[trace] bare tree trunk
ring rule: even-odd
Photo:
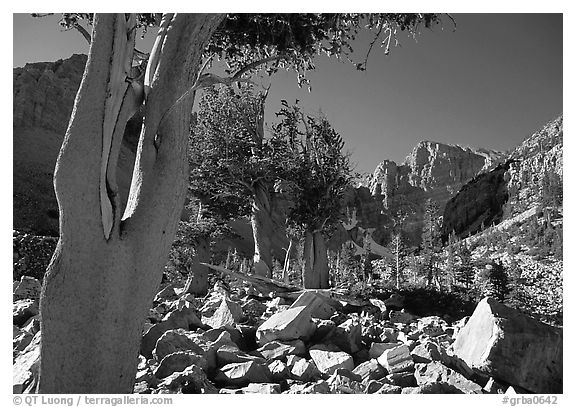
[[[259,183],[255,185],[255,191],[252,209],[251,223],[252,223],[254,243],[254,266],[255,274],[267,277],[272,279],[272,245],[271,243],[272,235],[277,232],[272,217],[272,209],[270,193],[264,185]]]
[[[304,254],[303,283],[304,288],[329,288],[329,271],[327,253],[324,237],[320,231],[313,231],[315,232],[305,231]]]
[[[289,239],[289,245],[286,251],[286,253],[283,270],[283,280],[285,283],[289,283],[289,274],[290,262],[291,252],[293,248],[294,243],[293,239]]]
[[[95,15],[93,34],[87,65],[56,166],[54,184],[60,211],[60,238],[45,278],[40,303],[42,340],[39,393],[131,393],[133,389],[143,322],[158,287],[171,244],[174,239],[186,192],[187,168],[186,150],[193,97],[186,99],[160,122],[163,115],[186,88],[192,85],[201,62],[201,52],[223,16],[192,14],[165,17],[151,58],[158,61],[147,91],[143,128],[141,133],[127,207],[123,217],[119,210],[115,172],[123,130],[131,113],[122,106],[127,100],[126,66],[131,63],[133,48],[133,20],[127,22],[124,14]]]
[[[193,294],[202,296],[207,294],[208,290],[208,284],[209,268],[199,263],[209,263],[211,258],[210,247],[210,243],[208,239],[204,238],[205,239],[199,239],[195,247],[196,253],[184,291]]]

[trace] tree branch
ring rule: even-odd
[[[240,69],[237,73],[230,77],[221,77],[212,73],[208,73],[202,74],[202,68],[199,72],[199,74],[194,84],[183,94],[173,104],[163,115],[159,123],[183,100],[189,95],[197,90],[206,88],[218,84],[230,85],[237,82],[251,82],[250,80],[241,78],[243,74],[263,64],[277,60],[291,58],[287,55],[278,55],[271,57],[265,58],[251,63]],[[205,67],[212,57],[210,57],[204,64],[203,68]]]

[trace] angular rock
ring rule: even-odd
[[[465,327],[461,329],[453,345],[455,355],[464,360],[468,365],[500,380],[537,393],[563,393],[563,335],[562,330],[544,324],[502,304],[491,298],[484,298],[477,306]]]
[[[446,360],[447,356],[444,350],[439,346],[435,343],[430,341],[426,341],[416,346],[411,352],[412,357],[415,363],[429,363],[433,361],[437,361],[442,362]]]
[[[218,366],[224,366],[228,364],[235,363],[240,363],[245,362],[254,361],[261,364],[265,363],[265,359],[255,356],[253,356],[241,351],[236,347],[225,345],[218,348],[216,352]]]
[[[34,334],[28,332],[22,329],[22,330],[18,329],[18,334],[13,339],[13,354],[15,358],[18,354],[22,351],[31,343],[34,337]]]
[[[262,394],[281,394],[281,389],[279,384],[271,383],[250,383],[249,385],[241,389],[245,394],[253,393]]]
[[[385,343],[373,342],[370,347],[369,354],[370,358],[375,359],[376,359],[384,353],[384,351],[397,347],[401,345],[401,343]]]
[[[359,382],[361,381],[359,376],[352,373],[347,369],[336,369],[332,374],[327,380],[330,387],[331,393],[340,394],[360,394],[364,393],[365,387]]]
[[[291,306],[290,308],[295,308],[300,306],[304,306],[311,311],[311,317],[322,319],[328,319],[340,308],[340,304],[336,301],[324,295],[311,291],[304,291]]]
[[[225,298],[221,300],[220,306],[216,310],[212,316],[208,317],[202,317],[202,322],[207,325],[213,328],[232,327],[237,323],[244,319],[244,314],[240,305]]]
[[[175,352],[168,355],[163,358],[158,366],[154,371],[154,374],[157,378],[162,379],[169,376],[175,372],[179,372],[183,371],[188,367],[192,365],[197,365],[201,368],[206,368],[206,361],[202,356],[195,353],[184,351],[178,351],[180,352]]]
[[[373,393],[376,394],[401,394],[402,392],[402,387],[401,387],[397,385],[385,383],[382,383],[378,390]]]
[[[445,366],[439,362],[434,361],[430,363],[419,363],[415,365],[415,371],[414,375],[419,386],[430,383],[439,382],[445,382],[450,384],[462,391],[463,393],[482,394],[482,386],[479,385],[469,380],[459,373]]]
[[[160,393],[204,394],[217,394],[218,390],[208,379],[205,372],[201,368],[196,365],[192,365],[180,372],[176,372],[165,378],[158,387]]]
[[[314,362],[301,358],[300,358],[295,361],[291,367],[291,373],[294,378],[300,381],[305,382],[309,382],[317,379],[321,377],[321,374]]]
[[[39,314],[30,318],[25,324],[21,329],[33,335],[35,335],[40,329],[40,316]]]
[[[37,300],[29,299],[21,299],[23,300],[18,300],[13,303],[13,324],[19,327],[23,326],[29,319],[39,313],[39,305]]]
[[[290,387],[290,389],[282,393],[291,394],[330,394],[330,387],[327,382],[323,380],[318,381],[313,383],[295,384]]]
[[[345,321],[333,329],[331,329],[326,337],[322,341],[322,343],[329,344],[333,344],[346,353],[353,354],[359,351],[362,347],[362,326],[355,318],[350,318]]]
[[[444,330],[447,325],[447,323],[439,317],[435,316],[430,316],[428,317],[420,318],[418,321],[418,330],[424,334],[430,337],[436,337],[444,334]]]
[[[175,310],[169,313],[165,316],[163,321],[158,324],[151,326],[143,335],[140,348],[140,353],[147,358],[151,358],[153,349],[154,349],[158,340],[166,331],[180,328],[186,330],[201,328],[205,327],[194,311],[190,306],[185,306],[180,309]]]
[[[274,360],[267,365],[272,375],[273,381],[277,382],[281,382],[291,378],[291,372],[287,365],[283,362],[279,360]]]
[[[355,367],[352,372],[360,376],[363,380],[368,379],[373,380],[377,380],[385,377],[387,373],[385,369],[374,359],[371,359]]]
[[[41,283],[35,278],[28,276],[22,276],[20,281],[17,285],[13,291],[13,301],[25,299],[39,300],[40,296],[41,288]]]
[[[16,394],[27,392],[37,384],[39,364],[40,362],[40,348],[41,334],[39,331],[34,337],[32,341],[28,346],[15,360],[13,366],[13,393]]]
[[[289,343],[283,343],[276,341],[269,342],[257,349],[257,352],[262,355],[265,359],[270,360],[280,359],[281,360],[286,360],[287,355],[296,355],[303,356],[306,352],[306,348],[304,344],[301,340],[296,340]]]
[[[175,330],[169,330],[163,333],[161,337],[159,338],[153,351],[153,356],[157,361],[161,361],[166,356],[172,353],[180,351],[189,351],[202,356],[205,352],[202,348],[186,335],[184,329],[177,329]]]
[[[242,387],[246,386],[250,383],[267,383],[271,381],[272,376],[267,366],[251,361],[250,362],[236,363],[229,364],[221,368],[218,372],[214,380],[221,385],[227,386]]]
[[[411,372],[400,372],[388,374],[385,378],[386,381],[391,384],[402,387],[407,387],[416,386],[417,383],[413,373]]]
[[[434,383],[429,383],[421,386],[415,387],[409,387],[403,388],[401,394],[462,394],[462,391],[452,385],[445,382],[436,382]]]
[[[354,365],[353,358],[345,352],[339,351],[334,351],[329,347],[325,345],[315,345],[309,349],[310,356],[320,371],[324,374],[330,375],[338,369],[343,369],[354,370]]]
[[[311,337],[316,327],[311,318],[310,311],[303,307],[295,307],[280,312],[273,315],[258,328],[256,332],[257,341],[262,345],[273,340],[288,341],[296,339],[305,339]]]
[[[414,363],[410,354],[409,348],[405,345],[401,345],[394,348],[385,350],[382,355],[377,358],[378,363],[384,367],[389,373],[393,373],[411,371],[414,369]]]

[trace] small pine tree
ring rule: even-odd
[[[464,286],[466,290],[470,290],[474,281],[475,272],[472,261],[471,252],[465,241],[457,246],[457,251],[456,255],[458,256],[460,261],[460,265],[455,269],[455,280]]]
[[[505,300],[509,292],[508,279],[505,268],[500,263],[492,262],[485,265],[485,267],[478,272],[475,282],[476,287],[481,296],[488,296],[496,299],[502,302]]]

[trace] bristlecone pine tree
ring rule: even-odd
[[[351,43],[361,28],[373,30],[376,41],[390,38],[393,45],[397,33],[406,30],[416,35],[420,26],[429,27],[440,19],[434,14],[121,14],[67,14],[62,23],[74,28],[85,17],[94,27],[84,38],[91,42],[87,63],[55,169],[54,186],[59,206],[60,238],[45,278],[40,303],[42,340],[38,390],[42,393],[128,393],[133,391],[143,324],[158,287],[184,204],[188,179],[187,148],[195,91],[217,84],[245,81],[245,76],[259,66],[266,66],[270,72],[289,67],[297,71],[302,84],[305,80],[304,72],[314,68],[313,60],[319,53],[331,56],[351,56]],[[121,207],[116,177],[116,168],[126,122],[139,110],[143,119],[127,207]],[[154,46],[149,54],[137,52],[134,45],[138,26],[159,27]],[[223,58],[232,71],[226,78],[202,71],[206,61],[215,56]],[[147,58],[146,70],[141,78],[132,76],[131,67],[135,58]],[[356,67],[365,70],[366,62],[359,62]]]

